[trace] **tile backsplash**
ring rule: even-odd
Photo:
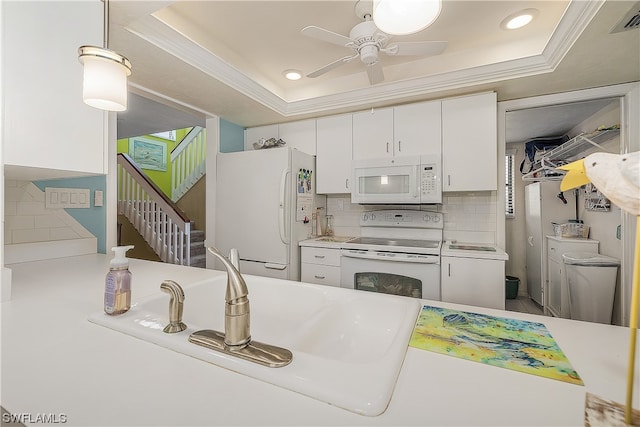
[[[15,244],[80,239],[94,237],[90,232],[73,218],[63,209],[53,209],[45,208],[45,193],[29,181],[23,181],[5,180],[5,194],[4,243],[8,245]]]
[[[360,236],[359,218],[362,212],[386,209],[418,209],[426,211],[442,212],[445,220],[443,234],[445,240],[456,240],[461,242],[486,243],[496,243],[496,230],[497,196],[495,191],[488,192],[466,192],[444,193],[442,205],[393,205],[389,206],[381,205],[365,205],[351,204],[350,195],[346,194],[327,195],[327,214],[333,215],[333,222],[334,234],[340,236]]]

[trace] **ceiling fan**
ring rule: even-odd
[[[307,26],[300,31],[306,36],[351,49],[353,54],[343,57],[320,68],[308,74],[307,77],[314,78],[324,74],[331,70],[358,58],[366,65],[370,84],[374,85],[384,81],[384,75],[380,59],[380,53],[393,56],[431,56],[441,54],[447,47],[447,41],[401,42],[390,43],[391,36],[379,30],[372,20],[372,1],[358,1],[355,6],[355,14],[363,21],[351,29],[349,37],[315,26]]]

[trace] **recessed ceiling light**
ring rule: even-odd
[[[525,26],[531,22],[538,14],[538,9],[526,9],[508,16],[501,23],[501,28],[509,30],[517,29]]]
[[[292,80],[298,80],[302,77],[302,73],[300,71],[292,69],[288,69],[283,72],[284,75],[287,79]]]

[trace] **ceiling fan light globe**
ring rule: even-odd
[[[360,49],[360,59],[364,64],[369,65],[375,64],[378,60],[378,47],[375,45],[370,45],[364,46]]]
[[[392,35],[406,35],[418,32],[426,28],[434,22],[438,17],[441,11],[441,0],[374,0],[373,17],[373,21],[380,31]]]

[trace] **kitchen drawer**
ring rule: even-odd
[[[319,248],[311,247],[303,247],[302,250],[302,263],[319,264],[340,267],[340,249]]]
[[[316,264],[302,263],[301,280],[303,282],[326,285],[338,287],[340,286],[340,266],[329,266]]]

